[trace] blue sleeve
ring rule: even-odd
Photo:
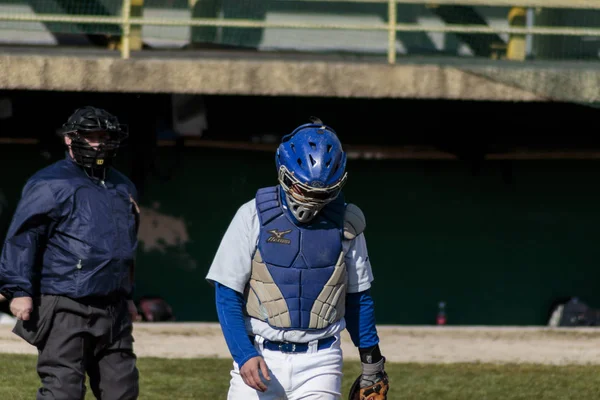
[[[227,345],[234,360],[238,365],[241,368],[245,362],[254,357],[259,356],[259,354],[250,340],[246,331],[243,315],[243,305],[244,301],[241,294],[228,287],[215,282],[217,314]]]
[[[20,200],[8,230],[0,258],[0,292],[7,297],[31,297],[35,295],[33,278],[38,262],[39,249],[44,242],[53,216],[56,212],[54,196],[47,185],[38,181],[29,181],[25,186]]]
[[[379,340],[376,328],[374,308],[374,302],[369,290],[357,293],[347,293],[345,318],[346,322],[346,327],[354,344],[358,348],[366,348],[374,346],[379,343]]]

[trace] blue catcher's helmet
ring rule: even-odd
[[[342,146],[333,129],[325,125],[318,118],[311,118],[312,122],[298,127],[290,134],[284,136],[276,154],[276,164],[278,171],[278,179],[286,197],[287,204],[297,221],[303,223],[310,221],[327,204],[337,198],[347,179],[346,166],[346,154],[343,150]]]

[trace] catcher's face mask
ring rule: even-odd
[[[287,203],[291,212],[299,223],[306,223],[310,221],[329,203],[337,198],[346,182],[347,175],[345,171],[346,155],[334,130],[324,124],[317,118],[312,117],[310,123],[301,125],[291,133],[283,137],[275,156],[279,183],[285,194]]]

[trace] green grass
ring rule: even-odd
[[[425,364],[400,364],[388,363],[387,368],[391,383],[390,400],[420,399],[443,400],[562,400],[571,399],[584,400],[600,398],[600,366],[565,366],[462,364],[433,365]],[[228,387],[231,362],[227,360],[203,359],[174,360],[170,359],[140,358],[138,365],[141,375],[141,400],[225,399]],[[35,356],[0,354],[0,400],[34,399],[39,383],[35,368]],[[344,396],[346,396],[352,382],[359,373],[361,367],[355,362],[346,362],[344,370]],[[86,399],[94,399],[89,391]]]

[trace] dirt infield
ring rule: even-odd
[[[441,363],[469,362],[496,363],[536,363],[562,365],[567,364],[600,364],[600,328],[581,328],[505,327],[443,327],[381,326],[379,329],[382,351],[389,361],[396,362]],[[189,358],[194,357],[230,357],[219,326],[211,323],[139,324],[134,326],[135,350],[139,357]],[[36,354],[36,349],[26,343],[11,332],[12,325],[0,325],[0,353],[21,353]],[[357,359],[357,354],[348,335],[344,331],[342,344],[346,359]]]

